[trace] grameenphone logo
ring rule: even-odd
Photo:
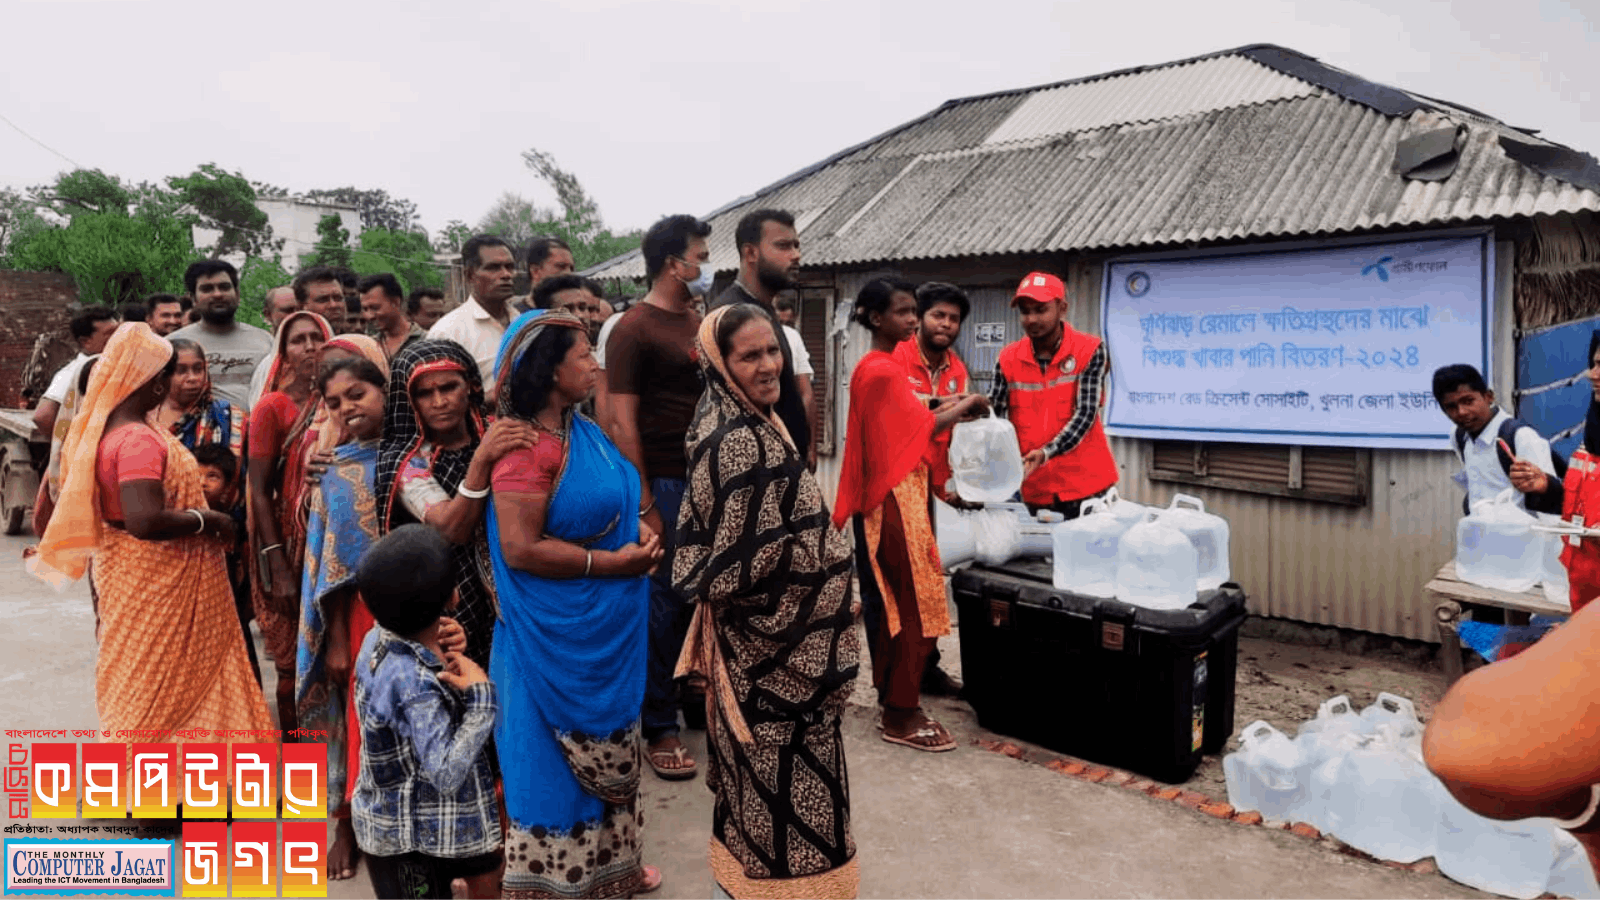
[[[1394,261],[1394,257],[1386,255],[1366,266],[1361,271],[1362,278],[1375,273],[1381,282],[1387,282],[1390,278],[1390,274],[1388,270],[1388,264]]]

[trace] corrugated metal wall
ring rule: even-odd
[[[1232,577],[1246,588],[1252,613],[1430,641],[1438,639],[1434,617],[1422,588],[1452,554],[1461,493],[1450,478],[1459,468],[1451,451],[1371,451],[1373,484],[1369,506],[1357,508],[1150,480],[1145,474],[1152,441],[1113,438],[1111,443],[1121,471],[1120,493],[1138,502],[1165,505],[1176,491],[1193,494],[1230,523]],[[915,281],[938,278],[963,284],[975,302],[969,323],[1005,321],[1008,341],[1022,336],[1008,297],[1016,282],[1031,268],[1064,273],[1070,295],[1069,322],[1080,330],[1098,332],[1105,255],[1008,259],[981,263],[906,264],[896,270]],[[1512,396],[1514,357],[1511,294],[1513,261],[1510,242],[1496,243],[1497,305],[1494,388],[1500,396]],[[849,374],[868,343],[867,331],[850,324],[842,350],[831,363],[840,380],[835,410],[837,434],[844,436]],[[965,327],[958,346],[974,375],[991,372],[997,350],[975,347],[975,328]],[[841,309],[845,311],[861,285],[885,269],[835,274]],[[818,471],[830,499],[837,484],[839,454],[822,460]]]
[[[1438,640],[1435,619],[1422,588],[1452,555],[1461,494],[1451,479],[1459,467],[1452,452],[1372,450],[1372,499],[1367,507],[1356,508],[1234,491],[1151,481],[1145,474],[1152,441],[1112,438],[1112,447],[1122,473],[1121,493],[1137,501],[1164,505],[1177,490],[1200,497],[1209,509],[1229,520],[1232,577],[1246,589],[1251,613],[1431,641]],[[1500,396],[1510,396],[1512,370],[1511,244],[1496,243],[1497,305],[1494,388]],[[1104,257],[1075,259],[1069,270],[1069,289],[1094,301],[1073,306],[1072,324],[1084,330],[1098,330]]]

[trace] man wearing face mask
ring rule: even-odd
[[[676,780],[692,777],[697,765],[679,736],[678,710],[686,706],[673,675],[689,624],[690,606],[671,588],[677,517],[687,478],[685,439],[702,392],[700,366],[693,352],[702,317],[689,304],[696,290],[703,292],[711,273],[707,243],[711,226],[689,215],[673,215],[656,222],[645,235],[640,246],[651,291],[615,323],[605,346],[608,411],[605,426],[613,442],[640,472],[642,484],[639,513],[641,524],[662,537],[663,558],[651,581],[646,691],[640,718],[648,763],[662,779]]]
[[[765,309],[776,330],[780,325],[774,302],[778,292],[793,287],[798,277],[801,252],[793,216],[784,210],[757,209],[743,216],[736,227],[735,240],[740,262],[738,275],[734,283],[710,305],[711,309],[741,302],[753,303]],[[810,377],[796,375],[795,354],[789,340],[779,342],[784,356],[780,397],[774,408],[813,472],[816,466],[816,454],[810,427],[813,402]]]

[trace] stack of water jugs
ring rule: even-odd
[[[1585,850],[1551,819],[1491,820],[1470,811],[1453,798],[1422,762],[1421,728],[1410,700],[1383,692],[1372,705],[1356,714],[1347,695],[1340,695],[1323,703],[1316,718],[1302,724],[1293,740],[1264,721],[1253,722],[1241,732],[1241,749],[1223,758],[1229,803],[1239,810],[1255,810],[1268,820],[1305,822],[1374,857],[1408,864],[1432,856],[1443,874],[1462,884],[1501,895],[1530,900],[1548,891],[1564,897],[1596,898],[1600,892]]]
[[[1053,585],[1059,589],[1093,597],[1114,598],[1136,606],[1164,610],[1181,610],[1195,603],[1200,593],[1214,590],[1229,580],[1229,526],[1223,518],[1206,512],[1202,500],[1185,494],[1176,494],[1166,509],[1156,509],[1117,498],[1114,487],[1105,498],[1085,501],[1079,518],[1053,525]]]
[[[1532,515],[1517,504],[1515,490],[1508,488],[1495,498],[1476,501],[1458,524],[1456,560],[1457,576],[1463,581],[1511,593],[1526,592],[1541,583],[1546,600],[1564,606],[1569,605],[1568,580],[1560,558],[1562,539],[1559,535],[1534,530],[1540,519],[1550,520],[1555,517]]]

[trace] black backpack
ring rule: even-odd
[[[1518,430],[1525,427],[1532,428],[1530,424],[1520,419],[1508,416],[1502,423],[1498,431],[1498,438],[1510,447],[1515,448],[1515,435]],[[1557,481],[1564,481],[1568,464],[1552,448],[1551,459],[1554,470],[1554,476]],[[1464,449],[1467,438],[1465,430],[1457,426],[1454,432],[1453,443],[1459,459],[1464,463]],[[1512,460],[1505,450],[1497,445],[1496,455],[1503,471],[1509,476]],[[1463,512],[1470,514],[1470,505],[1467,499],[1463,498]]]

